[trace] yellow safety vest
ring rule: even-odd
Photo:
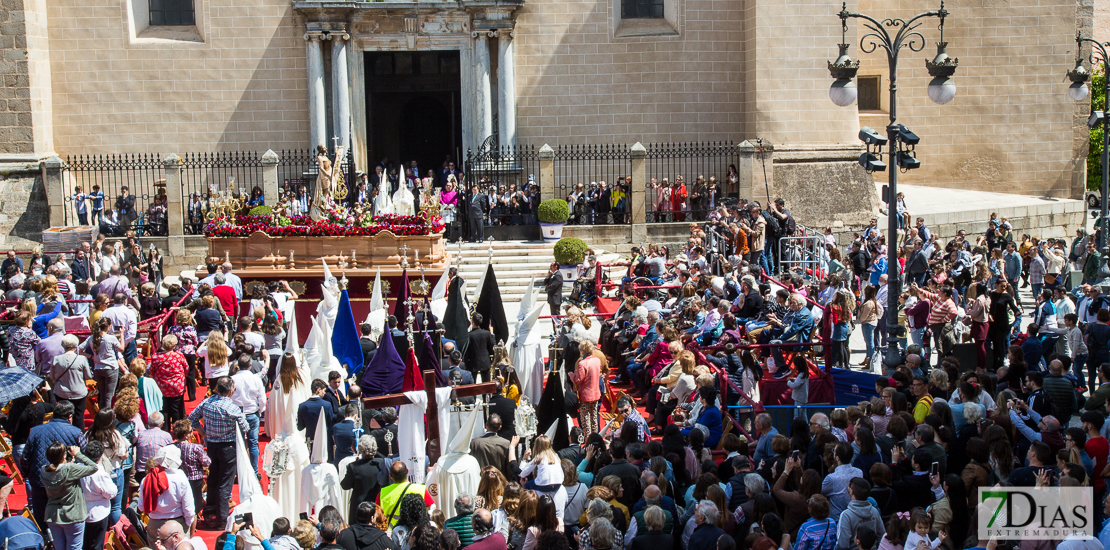
[[[425,485],[412,483],[406,481],[382,488],[380,495],[380,500],[383,514],[385,515],[391,526],[396,526],[398,518],[400,514],[400,501],[405,494],[418,494],[423,500],[426,488]]]

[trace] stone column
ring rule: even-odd
[[[182,160],[177,154],[170,154],[163,160],[166,184],[167,204],[167,233],[168,237],[167,254],[172,257],[179,257],[185,254],[184,238],[184,224],[186,203],[183,199],[183,193],[181,177]]]
[[[541,201],[547,199],[554,198],[555,183],[554,172],[554,163],[555,153],[552,147],[545,143],[540,149],[538,154],[540,163],[540,197]]]
[[[499,48],[498,55],[498,69],[499,145],[516,146],[515,95],[515,68],[513,38],[514,30],[501,30],[498,41]]]
[[[318,31],[310,31],[305,33],[304,37],[306,44],[309,110],[309,132],[310,148],[314,150],[317,145],[327,145],[326,126],[326,106],[323,55],[320,42],[323,38],[323,33]]]
[[[264,196],[268,205],[275,208],[280,202],[280,190],[278,181],[277,166],[280,160],[279,155],[272,150],[268,150],[262,157],[261,161],[263,173],[263,188]]]
[[[63,175],[64,161],[59,157],[55,155],[48,158],[41,163],[43,181],[46,192],[49,211],[49,227],[59,227],[65,225],[65,198],[68,194],[63,181]]]
[[[773,146],[767,141],[762,141],[762,152],[760,148],[760,143],[747,140],[739,145],[738,171],[739,191],[739,197],[751,200],[758,200],[765,209],[773,197]]]
[[[489,54],[489,35],[487,31],[477,31],[472,35],[477,39],[473,45],[475,51],[476,97],[477,127],[476,145],[479,145],[494,132],[492,121],[492,104],[490,75],[491,71],[491,62]]]
[[[328,34],[328,39],[332,41],[332,63],[333,125],[336,134],[340,139],[339,144],[345,148],[350,148],[350,134],[351,130],[350,111],[350,89],[348,59],[348,43],[350,35],[344,32],[334,32]]]
[[[647,151],[645,146],[638,141],[630,149],[632,176],[630,195],[631,221],[631,236],[633,244],[644,243],[647,239],[646,212],[647,181],[646,176],[646,163]]]

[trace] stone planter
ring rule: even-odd
[[[577,265],[559,265],[559,270],[563,277],[563,286],[565,290],[571,288],[578,277],[577,271],[579,266]]]
[[[543,239],[546,242],[557,242],[562,237],[562,233],[565,223],[549,223],[539,222]]]

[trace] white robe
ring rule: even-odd
[[[340,488],[340,495],[343,501],[343,506],[339,508],[345,518],[352,519],[350,507],[350,502],[353,490],[349,490]],[[345,458],[341,460],[337,468],[340,480],[341,482],[347,472],[349,465],[359,458],[357,454]]]
[[[274,498],[263,493],[259,482],[255,476],[241,433],[236,429],[237,443],[237,472],[239,479],[239,487],[240,504],[230,511],[227,528],[231,528],[235,517],[240,514],[249,513],[253,514],[254,521],[263,537],[270,538],[273,521],[284,516],[282,508]],[[244,539],[251,550],[262,550],[262,543],[249,534]]]
[[[417,484],[424,484],[425,476],[425,443],[426,445],[424,418],[427,407],[427,393],[422,390],[403,392],[412,403],[400,407],[398,422],[398,449],[400,460],[404,461],[408,468],[410,481]]]
[[[287,395],[282,388],[280,375],[274,382],[273,389],[270,394],[265,419],[266,434],[270,436],[271,442],[265,448],[262,467],[270,478],[271,484],[269,493],[279,504],[282,517],[295,517],[299,514],[300,488],[299,474],[309,463],[309,453],[303,431],[296,428],[296,416],[299,405],[310,397],[308,370],[301,367],[302,384],[293,388]],[[287,448],[284,472],[276,476],[272,474],[273,452],[278,442],[284,442]]]
[[[393,213],[398,215],[407,216],[415,215],[414,196],[409,188],[402,184],[393,195]]]
[[[392,214],[394,210],[394,207],[390,195],[390,190],[387,184],[383,186],[379,187],[378,193],[374,200],[374,215],[377,216]]]
[[[473,456],[463,453],[451,453],[439,458],[427,480],[428,489],[438,508],[446,511],[453,509],[456,497],[462,494],[475,495],[477,491],[481,475],[481,467],[478,462]]]
[[[534,305],[527,315],[518,325],[516,334],[509,349],[510,359],[516,370],[522,386],[521,393],[526,396],[533,405],[537,405],[542,394],[545,371],[540,331],[535,326],[541,312],[546,304]]]
[[[325,462],[317,464],[311,464],[303,469],[301,473],[301,494],[297,513],[304,512],[311,515],[318,514],[323,507],[329,505],[335,506],[339,511],[346,508],[342,499],[339,474],[335,465]]]

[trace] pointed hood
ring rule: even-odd
[[[456,342],[456,349],[465,354],[466,347],[469,341],[469,334],[468,330],[470,325],[468,312],[463,299],[461,286],[463,282],[461,277],[456,276],[451,282],[446,310],[443,320],[443,324],[445,331],[445,337]]]
[[[535,275],[533,275],[530,280],[520,304],[517,318],[518,322],[523,320],[531,310],[534,304],[535,300],[534,288],[535,284]]]
[[[475,407],[463,421],[461,426],[452,439],[447,448],[447,452],[453,454],[468,454],[473,434],[478,423],[478,416],[481,411],[481,407]]]
[[[364,358],[359,339],[359,331],[355,324],[348,292],[344,288],[341,292],[340,302],[335,325],[331,334],[331,344],[334,356],[350,375],[354,375],[362,370]]]
[[[397,319],[399,329],[403,331],[408,327],[408,315],[409,309],[405,302],[409,301],[411,295],[409,287],[410,281],[407,269],[402,274],[401,288],[395,293],[397,300],[394,306],[393,314]]]
[[[481,314],[483,318],[482,328],[490,331],[498,342],[507,342],[509,337],[508,325],[501,297],[501,293],[492,264],[488,264],[480,295],[474,311]]]
[[[544,435],[553,441],[556,436],[559,421],[555,421],[557,422],[552,423]]]
[[[431,293],[431,305],[432,311],[437,319],[442,319],[447,305],[447,295],[449,279],[449,272],[451,265],[450,260],[445,267],[443,273],[437,282]]]
[[[418,363],[414,350],[410,347],[407,351],[407,356],[405,360],[405,371],[402,386],[402,391],[416,391],[425,389],[423,374]]]
[[[328,448],[330,438],[326,436],[327,432],[325,417],[323,413],[323,409],[321,409],[318,420],[313,443],[310,460],[311,464],[323,464],[328,463],[330,457]],[[258,480],[252,475],[247,476],[253,479]],[[248,457],[247,463],[249,468],[250,461]],[[252,468],[251,473],[254,473]]]
[[[311,316],[311,327],[304,346],[305,354],[305,366],[311,371],[323,363],[322,336],[323,332],[316,316]]]
[[[553,368],[549,373],[541,398],[536,410],[537,426],[556,426],[555,436],[551,438],[553,446],[556,450],[569,446],[569,433],[566,426],[566,407],[565,396],[563,392],[563,384],[559,373]]]
[[[380,272],[380,267],[377,268],[373,285],[372,295],[370,303],[370,310],[372,311],[385,308],[385,302],[382,295]]]
[[[532,307],[525,317],[518,324],[515,337],[515,343],[518,345],[524,345],[528,343],[533,329],[542,313],[543,304]]]
[[[289,325],[286,342],[285,352],[292,354],[298,360],[298,364],[302,362],[301,349],[298,342],[299,338],[297,322],[295,312],[293,315],[289,315],[287,318]]]
[[[378,349],[370,363],[364,369],[360,383],[364,398],[396,393],[401,392],[404,377],[405,365],[398,353],[390,336],[387,335],[381,339]]]
[[[330,280],[334,279],[331,271],[326,261],[322,259],[323,268],[324,286],[328,286]]]

